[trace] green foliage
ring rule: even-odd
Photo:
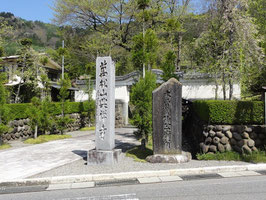
[[[41,89],[38,85],[40,81],[38,77],[45,73],[45,69],[39,65],[39,58],[40,58],[39,54],[33,50],[31,46],[32,44],[31,40],[27,38],[25,38],[20,40],[21,47],[18,53],[19,54],[19,58],[17,59],[17,63],[19,67],[17,69],[14,73],[13,75],[16,75],[21,78],[21,79],[16,86],[11,88],[12,94],[13,92],[12,97],[14,96],[14,101],[15,103],[24,102],[26,103],[31,101],[32,98],[36,96],[40,96]]]
[[[254,22],[247,12],[248,8],[248,0],[237,1],[223,0],[224,1],[219,0],[214,3],[215,9],[213,9],[210,18],[208,29],[203,32],[196,40],[195,45],[195,53],[194,57],[197,64],[201,66],[199,70],[209,73],[214,75],[215,79],[217,85],[222,83],[224,99],[226,99],[226,85],[229,85],[229,99],[232,100],[233,86],[233,82],[241,82],[241,87],[250,91],[252,83],[257,83],[258,75],[262,68],[263,58],[264,56],[262,50],[259,46],[259,40],[255,37],[258,33],[256,27],[252,22]]]
[[[59,95],[58,97],[61,102],[62,110],[62,116],[64,117],[66,107],[67,103],[66,100],[69,95],[69,91],[68,90],[71,86],[71,82],[67,75],[65,75],[65,79],[60,79],[58,83],[58,84],[60,87]]]
[[[94,123],[95,117],[95,112],[96,108],[95,101],[93,100],[89,100],[91,101],[87,101],[83,102],[82,107],[83,105],[83,113],[82,111],[83,116],[88,117],[90,119],[91,123]]]
[[[8,131],[9,129],[7,125],[8,122],[10,118],[11,114],[9,109],[7,108],[6,103],[6,90],[4,85],[6,78],[5,74],[1,73],[0,74],[0,135]]]
[[[24,141],[24,143],[29,144],[39,144],[51,141],[64,139],[71,138],[71,135],[40,135],[42,136],[38,136],[38,138],[34,139],[31,138]]]
[[[141,138],[148,140],[148,135],[152,133],[152,91],[157,87],[156,82],[156,75],[155,75],[151,72],[147,72],[145,78],[140,78],[140,79],[136,84],[132,86],[132,90],[130,94],[130,102],[133,107],[132,116],[133,114],[132,121],[133,123],[138,129]]]
[[[24,38],[20,40],[19,43],[23,46],[31,46],[32,44],[32,40],[28,38]]]
[[[1,135],[2,134],[8,132],[9,128],[8,126],[1,123],[0,126],[0,137]]]
[[[55,122],[57,129],[61,132],[62,136],[64,134],[64,130],[66,129],[68,124],[73,122],[73,118],[72,120],[69,116],[64,115],[66,116],[60,116],[56,118]]]
[[[165,56],[165,58],[164,62],[162,66],[163,73],[162,78],[164,81],[168,81],[171,78],[176,78],[177,80],[179,79],[177,75],[175,74],[176,70],[175,63],[176,56],[174,52],[173,51],[169,51]]]
[[[241,154],[231,151],[233,152],[228,152],[220,153],[220,152],[213,154],[198,154],[196,155],[198,160],[217,160],[234,161],[241,161],[255,163],[266,162],[266,152],[264,151],[253,152],[252,154]]]
[[[138,7],[138,8],[143,10],[149,6],[149,4],[150,0],[139,0],[137,1]]]
[[[264,124],[264,103],[261,101],[233,101],[211,100],[199,100],[193,102],[193,108],[197,115],[203,120],[211,124]]]
[[[156,64],[157,53],[158,47],[158,39],[156,34],[154,30],[148,29],[145,33],[144,37],[143,39],[143,34],[141,33],[133,37],[132,57],[132,60],[134,67],[140,71],[142,70],[143,64],[151,68]]]
[[[58,116],[55,121],[57,129],[63,134],[65,129],[67,128],[67,125],[73,121],[70,117],[65,115],[65,111],[66,111],[68,107],[68,103],[70,103],[65,99],[69,96],[69,92],[68,90],[71,86],[71,82],[67,75],[66,77],[65,75],[65,79],[60,79],[59,82],[60,88],[59,95],[58,97],[61,102],[61,107],[62,115]]]
[[[31,126],[34,130],[34,127],[38,127],[40,125],[41,109],[41,102],[39,98],[35,97],[33,99],[32,97],[32,101],[31,99],[32,105],[27,109],[29,110],[26,110],[28,116],[29,116]],[[37,134],[37,131],[36,129],[36,133]],[[36,137],[38,136],[36,135]]]
[[[92,102],[68,102],[68,107],[65,112],[65,114],[77,113],[88,112],[90,112],[94,117],[95,109],[95,101],[90,101]],[[6,104],[6,107],[10,110],[12,110],[13,119],[23,119],[28,118],[28,114],[25,111],[29,109],[32,105],[31,103],[23,103],[21,104]],[[52,102],[47,106],[50,111],[51,111],[52,115],[57,115],[61,114],[61,103],[59,102]]]
[[[132,48],[132,61],[135,68],[136,69],[140,71],[142,70],[143,64],[145,59],[143,47],[143,35],[141,34],[139,34],[133,37],[133,44],[134,44]]]
[[[23,38],[27,37],[32,40],[32,45],[33,49],[38,50],[43,52],[48,47],[54,47],[59,38],[57,34],[59,27],[55,25],[49,24],[44,23],[39,21],[28,21],[15,16],[11,13],[0,13],[0,23],[7,28],[4,35],[0,39],[4,39],[4,46],[6,55],[14,55],[19,48],[18,41]],[[0,36],[2,31],[0,30]],[[0,28],[1,29],[1,24]]]
[[[67,53],[67,49],[65,48],[60,47],[60,48],[57,49],[58,54],[61,56],[65,55]]]
[[[251,16],[255,19],[255,24],[256,24],[258,28],[258,32],[261,37],[262,37],[262,41],[261,41],[260,45],[264,50],[264,54],[266,54],[266,31],[265,26],[266,28],[266,22],[265,18],[266,14],[266,4],[264,0],[251,0],[253,1],[249,1],[249,12]]]
[[[47,98],[42,101],[39,98],[35,97],[32,100],[31,106],[29,106],[26,112],[30,120],[30,122],[32,129],[36,128],[36,135],[35,135],[37,138],[38,128],[42,133],[46,133],[44,132],[51,130],[52,127],[54,123],[53,122],[53,117],[52,112],[53,112],[51,108],[51,103],[48,98]]]
[[[4,49],[1,45],[0,48],[0,57],[4,56]]]

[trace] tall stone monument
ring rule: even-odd
[[[191,158],[190,153],[182,151],[182,85],[176,79],[172,78],[169,80],[160,86],[160,87],[153,91],[153,151],[154,155],[147,157],[146,161],[153,162],[162,162],[177,163],[188,162]]]
[[[100,164],[113,164],[118,162],[118,157],[122,150],[115,149],[115,113],[115,67],[114,63],[110,57],[97,57],[96,64],[96,128],[95,133],[96,137],[95,141],[96,145],[96,148],[88,152],[87,161],[87,165]]]

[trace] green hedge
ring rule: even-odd
[[[236,124],[264,124],[264,102],[260,101],[246,101],[212,100],[198,100],[193,102],[193,108],[197,115],[203,120],[211,124],[227,124],[231,125]]]
[[[93,101],[89,102],[88,101],[84,102],[67,102],[66,105],[66,109],[65,113],[69,114],[73,113],[77,113],[88,112],[94,114],[95,110],[95,102]],[[6,104],[6,107],[10,109],[11,113],[13,119],[20,119],[27,118],[27,110],[31,105],[31,103],[23,103],[21,104]],[[56,115],[61,114],[61,103],[59,102],[53,102],[52,104],[51,102],[51,106],[50,110],[52,111],[52,114]]]

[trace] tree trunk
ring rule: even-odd
[[[216,78],[215,80],[215,100],[219,99],[218,98],[218,87],[219,89],[218,83]]]
[[[181,51],[182,41],[182,37],[181,33],[179,33],[178,42],[178,50],[177,54],[176,67],[176,71],[180,71],[181,69],[180,65],[181,57]]]
[[[22,76],[20,81],[18,85],[18,89],[15,97],[15,103],[18,103],[20,91],[21,87],[22,81],[24,78],[24,74],[25,64],[26,66],[25,61],[26,63],[25,59],[25,55],[24,54],[23,61],[22,72]]]
[[[229,81],[229,100],[232,100],[233,92],[233,88],[232,79],[230,76]]]
[[[34,138],[35,140],[38,136],[38,127],[39,126],[35,125]]]
[[[19,96],[21,88],[21,84],[22,86],[21,82],[20,80],[20,84],[19,82],[17,92],[15,98],[15,102],[13,103],[19,103]],[[21,80],[22,80],[22,79],[21,78]]]
[[[222,77],[223,87],[222,85],[223,89],[223,99],[226,100],[226,85],[225,78],[225,74],[223,71]]]
[[[142,138],[141,143],[140,149],[144,151],[146,148],[146,141],[147,140],[143,139]]]

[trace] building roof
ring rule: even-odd
[[[16,63],[18,58],[19,58],[19,55],[14,55],[6,57],[1,57],[0,60],[0,64],[11,63]],[[61,71],[61,66],[51,59],[49,57],[48,60],[47,65],[46,63],[44,67],[50,69]],[[42,54],[38,54],[41,55],[45,55],[44,53],[40,53]]]

